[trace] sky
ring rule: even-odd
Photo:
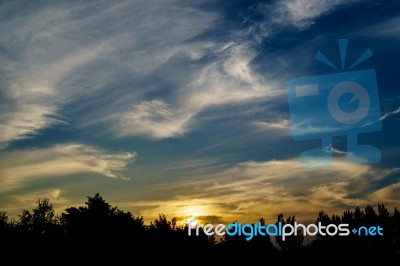
[[[274,223],[278,213],[295,216],[301,221],[313,221],[320,210],[336,215],[348,209],[383,203],[392,211],[395,206],[400,207],[400,166],[399,155],[400,91],[398,84],[400,53],[400,1],[341,1],[337,0],[227,1],[139,0],[135,1],[0,1],[0,209],[15,217],[25,209],[31,208],[39,198],[48,197],[58,213],[71,206],[83,206],[87,197],[99,192],[107,202],[148,221],[155,219],[160,212],[183,223],[193,217],[202,222],[227,223],[234,221],[256,222],[261,216]],[[348,160],[346,130],[332,138],[331,145],[324,146],[318,136],[325,134],[328,120],[318,120],[319,125],[310,125],[308,121],[327,110],[326,98],[316,98],[303,107],[307,118],[299,122],[315,137],[299,140],[293,135],[299,128],[294,119],[298,114],[289,106],[287,80],[348,72],[350,67],[369,48],[372,52],[371,57],[354,67],[350,71],[374,70],[376,74],[376,121],[382,128],[358,134],[358,143],[375,146],[382,154],[378,162],[353,162]],[[303,167],[298,160],[302,152],[319,147],[333,154],[333,164],[329,167]],[[342,69],[338,39],[348,39],[346,58]],[[319,50],[337,69],[314,59]]]

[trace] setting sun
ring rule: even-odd
[[[203,212],[201,206],[187,206],[186,208],[185,206],[184,212],[183,210],[185,216],[192,216],[194,218],[205,214]]]
[[[187,220],[187,224],[189,224],[193,226],[196,226],[200,223],[194,218],[196,217],[191,217]]]

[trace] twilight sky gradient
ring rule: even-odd
[[[82,205],[87,198],[98,192],[111,204],[153,220],[161,212],[182,222],[193,216],[208,222],[255,221],[262,216],[274,221],[277,213],[294,214],[302,221],[315,217],[321,209],[330,213],[381,202],[391,208],[400,203],[400,90],[398,85],[400,70],[400,1],[287,0],[279,1],[226,1],[140,0],[131,1],[1,1],[0,6],[0,210],[6,210],[12,216],[33,205],[38,198],[49,197],[59,213],[69,206]],[[347,61],[352,63],[369,47],[374,56],[353,69],[376,69],[384,130],[359,136],[360,142],[377,146],[383,154],[380,164],[355,164],[346,162],[345,137],[335,137],[333,146],[335,165],[327,170],[298,167],[298,153],[319,146],[319,141],[294,142],[291,135],[285,81],[291,78],[336,73],[313,58],[319,49],[337,66],[340,61],[337,39],[348,38]]]

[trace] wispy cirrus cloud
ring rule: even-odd
[[[265,79],[258,73],[252,69],[251,62],[257,54],[255,50],[251,47],[249,43],[242,43],[229,43],[218,56],[216,61],[201,69],[197,74],[188,87],[187,99],[183,102],[189,106],[195,106],[198,108],[205,108],[214,105],[220,105],[240,102],[260,97],[267,98],[276,95],[280,95],[280,92],[275,88],[271,87]]]
[[[52,177],[69,175],[79,173],[94,173],[112,178],[116,178],[129,179],[122,173],[128,163],[133,161],[137,155],[133,152],[120,153],[103,151],[91,146],[79,144],[60,144],[47,148],[15,151],[3,153],[0,157],[0,180],[2,185],[1,190],[6,191],[24,186],[40,179]]]
[[[0,129],[2,133],[0,139],[0,146],[5,147],[12,141],[32,137],[42,130],[51,126],[66,122],[60,110],[61,106],[70,101],[75,92],[58,86],[63,79],[84,65],[94,60],[105,46],[103,42],[82,47],[73,44],[67,45],[67,38],[63,38],[55,27],[60,26],[68,27],[66,21],[71,14],[67,11],[61,12],[61,7],[57,7],[59,12],[50,8],[38,9],[33,8],[34,12],[27,12],[25,17],[12,17],[6,20],[2,20],[0,28],[1,35],[0,42],[4,48],[0,54],[0,59],[3,63],[0,67],[3,77],[0,82],[2,89],[0,95],[3,103],[0,108]],[[3,12],[11,11],[4,7]],[[15,28],[15,30],[5,30],[9,28]]]
[[[399,170],[397,169],[381,169],[362,164],[353,164],[341,159],[334,160],[334,167],[315,169],[298,167],[298,160],[290,159],[288,160],[273,160],[261,162],[250,161],[237,164],[227,169],[212,172],[183,180],[163,182],[156,186],[163,187],[163,191],[168,194],[168,198],[162,198],[157,201],[144,201],[124,203],[127,207],[139,207],[140,213],[152,218],[156,216],[161,210],[169,216],[179,215],[183,217],[189,217],[197,211],[199,216],[206,216],[217,212],[226,223],[235,220],[249,221],[249,217],[263,217],[273,220],[278,213],[294,214],[301,219],[313,219],[320,209],[330,213],[336,213],[359,206],[364,206],[376,200],[393,207],[398,197],[392,197],[399,187],[395,185],[380,187],[373,186]],[[167,192],[172,186],[174,190],[172,196]]]
[[[2,108],[1,127],[5,133],[0,140],[4,148],[11,141],[33,136],[48,127],[64,121],[71,127],[80,129],[98,125],[109,128],[104,131],[115,136],[142,136],[158,139],[180,136],[191,130],[196,123],[196,116],[203,111],[212,107],[240,103],[257,98],[274,99],[277,93],[267,75],[258,73],[251,65],[258,53],[256,40],[243,38],[247,29],[224,33],[218,38],[208,38],[206,33],[223,20],[220,14],[204,9],[191,7],[179,1],[136,2],[124,1],[94,5],[90,3],[75,3],[66,7],[62,2],[30,7],[13,14],[10,18],[1,22],[0,31],[5,33],[0,38],[0,43],[4,49],[0,56],[3,63],[1,69],[7,79],[3,79],[1,85],[4,89],[1,96],[9,104]],[[279,30],[282,25],[293,25],[301,29],[311,24],[313,20],[340,5],[344,1],[315,1],[311,4],[298,0],[276,2],[273,7],[260,6],[261,13],[265,11],[265,21],[259,22],[272,31]],[[12,6],[6,5],[2,12],[6,14],[14,12]],[[25,119],[20,119],[29,112]]]
[[[24,104],[15,108],[12,112],[3,112],[0,116],[0,120],[3,122],[0,125],[1,136],[0,139],[0,149],[8,147],[9,142],[20,139],[27,138],[33,135],[38,133],[42,129],[61,122],[60,118],[54,117],[56,112],[55,107],[42,104],[37,104],[31,103],[29,104]]]
[[[321,17],[334,11],[339,7],[352,4],[361,1],[359,0],[352,0],[350,1],[340,0],[284,0],[282,1],[276,1],[272,3],[259,3],[255,9],[262,17],[262,20],[257,20],[255,21],[251,18],[246,18],[244,22],[249,24],[246,34],[250,35],[256,43],[260,43],[266,38],[271,38],[278,32],[286,28],[293,28],[299,31],[303,31],[308,29],[311,26]]]
[[[393,115],[400,113],[400,107],[399,107],[393,111],[385,113],[384,116],[383,114],[379,120],[382,120],[380,121],[384,120]]]
[[[121,136],[132,135],[139,135],[150,136],[154,138],[164,138],[174,136],[182,136],[188,129],[188,123],[193,115],[190,113],[175,113],[180,111],[178,110],[173,110],[170,105],[161,100],[155,100],[148,102],[142,102],[135,106],[134,106],[132,110],[123,114],[119,117],[120,123],[117,134]]]
[[[14,10],[12,5],[3,5],[0,30],[0,43],[3,49],[0,53],[2,79],[0,100],[6,103],[1,105],[0,127],[3,132],[0,141],[3,148],[10,142],[34,136],[49,127],[61,122],[68,122],[71,127],[80,128],[102,122],[122,112],[129,112],[135,105],[146,101],[146,94],[163,90],[161,83],[152,83],[161,71],[157,70],[177,54],[185,53],[192,58],[200,56],[202,48],[195,44],[191,46],[185,42],[200,34],[214,22],[217,16],[182,4],[178,1],[154,1],[154,5],[144,2],[119,1],[112,3],[103,3],[95,6],[91,3],[76,3],[66,6],[62,2],[47,4],[42,3],[19,10]]]
[[[268,85],[266,81],[251,68],[251,61],[256,55],[255,51],[245,43],[231,43],[224,45],[214,45],[214,58],[212,62],[192,70],[187,74],[193,78],[187,82],[178,81],[170,103],[157,99],[150,101],[142,102],[134,106],[131,111],[125,112],[121,114],[118,131],[123,135],[142,135],[154,138],[164,138],[177,136],[181,136],[192,128],[190,127],[196,115],[209,107],[241,103],[252,99],[268,97],[274,98],[277,95],[281,95],[281,91]],[[192,60],[189,57],[184,60]]]
[[[310,1],[306,0],[286,0],[284,1],[278,1],[274,6],[275,11],[272,16],[272,21],[275,23],[286,26],[292,26],[301,30],[308,28],[310,25],[314,24],[315,20],[319,17],[332,11],[339,6],[345,4],[354,3],[360,0],[351,1],[339,0],[314,0]]]
[[[290,121],[287,119],[275,119],[277,120],[267,121],[261,121],[255,122],[255,125],[263,129],[274,130],[288,131],[289,134],[290,126]]]
[[[387,119],[392,116],[400,113],[400,107],[398,107],[398,108],[392,111],[387,112],[382,115],[378,120],[368,123],[364,125],[361,126],[363,127],[368,126]]]

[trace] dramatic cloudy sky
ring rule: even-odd
[[[400,3],[396,1],[287,0],[279,1],[226,1],[140,0],[136,1],[1,1],[0,6],[0,209],[8,211],[11,216],[20,214],[23,208],[30,208],[38,198],[49,197],[59,213],[69,206],[83,205],[87,197],[99,192],[110,203],[149,220],[162,213],[183,221],[193,216],[208,222],[253,221],[262,216],[273,220],[279,211],[306,220],[323,210],[331,213],[369,204],[384,203],[391,208],[400,206],[400,142],[399,138],[400,108],[399,68],[400,56]],[[383,130],[359,135],[359,142],[377,147],[382,153],[381,163],[357,164],[346,161],[346,136],[338,136],[333,139],[333,146],[325,147],[334,153],[334,165],[329,168],[305,168],[299,166],[298,157],[301,152],[321,146],[319,139],[303,141],[293,141],[285,82],[293,78],[344,72],[368,47],[373,52],[372,57],[351,70],[375,69]],[[344,69],[336,70],[314,59],[319,50],[336,66],[340,66],[338,39],[348,39],[347,56]],[[309,105],[310,117],[321,112]]]

